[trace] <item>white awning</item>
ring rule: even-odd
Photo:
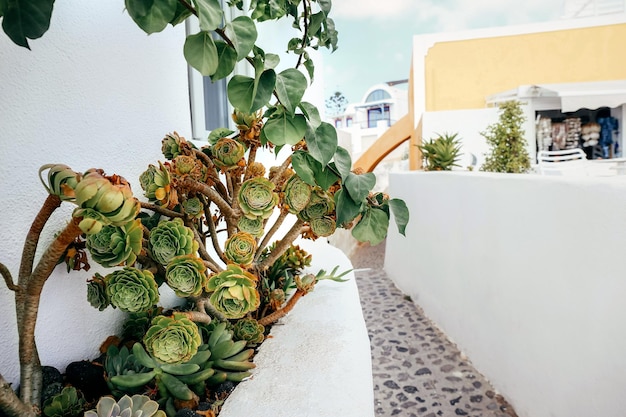
[[[516,89],[507,91],[492,95],[487,97],[487,103],[492,104],[512,99],[529,100],[550,97],[560,97],[561,105],[562,112],[573,112],[582,108],[593,109],[597,109],[601,107],[607,107],[614,108],[626,104],[626,80],[612,80],[608,81],[550,84],[528,85],[521,86]]]

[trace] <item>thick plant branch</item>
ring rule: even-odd
[[[206,205],[205,212],[206,223],[207,223],[209,230],[210,238],[214,249],[221,260],[225,263],[227,263],[226,257],[221,249],[219,242],[217,238],[217,232],[215,223],[209,209],[208,205]]]
[[[183,314],[189,319],[194,322],[206,324],[210,324],[212,320],[211,316],[205,313],[198,311],[184,311],[179,313]]]
[[[22,288],[15,284],[14,284],[12,276],[10,272],[6,266],[4,264],[0,263],[0,273],[3,277],[8,288],[13,291],[20,291]]]
[[[280,227],[288,215],[288,211],[281,211],[281,212],[273,225],[270,229],[266,234],[261,242],[258,246],[257,251],[255,255],[255,260],[258,260],[263,250],[269,243],[271,239],[276,232]]]
[[[45,225],[52,214],[61,204],[61,199],[55,195],[49,194],[33,222],[26,237],[22,253],[21,263],[18,278],[18,285],[23,285],[25,280],[26,280],[31,276],[36,249],[38,245],[40,235]]]
[[[193,228],[194,235],[197,242],[198,242],[199,246],[198,252],[199,252],[201,257],[207,265],[213,272],[217,272],[221,271],[214,259],[211,256],[206,249],[204,242],[197,229]]]
[[[10,385],[0,373],[0,410],[9,417],[36,417],[37,414],[34,408],[22,402],[17,396]]]
[[[293,296],[289,299],[285,306],[278,310],[258,320],[258,323],[264,326],[267,326],[274,323],[279,319],[283,317],[291,311],[299,299],[306,294],[303,290],[297,289]]]
[[[191,190],[202,194],[217,205],[220,210],[225,217],[235,218],[239,216],[237,214],[218,192],[207,185],[199,182],[188,177],[184,179],[184,185]]]
[[[291,228],[279,242],[275,248],[271,252],[268,257],[263,260],[258,266],[260,270],[265,270],[272,264],[290,247],[292,243],[301,233],[304,229],[305,222],[299,219],[298,219]]]
[[[181,218],[185,216],[181,213],[173,211],[158,205],[147,202],[140,202],[141,208],[150,210],[165,216],[174,217],[174,218],[179,217]]]
[[[290,155],[281,165],[277,171],[276,170],[275,174],[269,179],[276,185],[284,173],[291,163],[292,159]]]
[[[246,167],[246,171],[243,180],[244,181],[251,178],[252,176],[251,174],[252,172],[250,168],[254,163],[256,159],[257,150],[257,146],[253,145],[251,145],[248,157],[248,162]]]
[[[192,149],[194,156],[199,159],[208,167],[209,171],[209,176],[214,183],[215,181],[215,186],[223,198],[227,198],[227,193],[226,189],[219,179],[219,175],[217,169],[212,161],[206,154],[201,151],[197,149]]]

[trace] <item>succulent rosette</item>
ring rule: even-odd
[[[213,161],[217,167],[225,171],[238,167],[239,162],[241,161],[245,154],[246,150],[245,146],[236,140],[224,137],[219,139],[212,147],[211,150],[214,157]]]
[[[170,208],[174,207],[178,202],[176,191],[171,187],[171,179],[169,171],[166,166],[159,162],[159,167],[150,164],[147,170],[142,173],[139,178],[140,184],[144,191],[144,195],[150,200],[159,202],[162,206]]]
[[[173,289],[177,296],[184,297],[196,296],[200,295],[207,282],[206,267],[201,259],[193,255],[182,255],[172,259],[167,265],[165,277],[167,284]]]
[[[244,216],[238,221],[237,226],[241,232],[245,232],[250,234],[257,238],[262,236],[264,234],[264,230],[263,219],[259,218],[251,219]]]
[[[204,214],[204,207],[202,203],[199,198],[195,197],[184,200],[182,204],[184,210],[187,215],[198,218]]]
[[[253,260],[257,247],[255,237],[249,233],[243,232],[239,232],[232,235],[226,240],[225,245],[224,253],[228,260],[241,265],[249,265]]]
[[[159,296],[158,287],[152,273],[146,270],[142,270],[132,267],[127,267],[113,272],[107,275],[104,279],[106,287],[106,294],[112,306],[126,312],[137,312],[144,311],[154,306],[159,300]]]
[[[244,317],[248,313],[254,311],[259,308],[260,302],[259,294],[256,288],[256,277],[235,264],[229,264],[225,270],[210,277],[207,286],[207,291],[212,293],[209,300],[215,309],[229,319],[236,319]]]
[[[82,176],[78,173],[74,172],[69,166],[61,164],[46,164],[41,167],[39,171],[40,180],[46,189],[50,194],[58,196],[63,201],[73,201],[75,198],[75,189]],[[42,172],[48,169],[47,180],[47,184],[42,177]]]
[[[269,297],[270,301],[270,308],[274,311],[275,311],[279,310],[285,301],[286,299],[286,295],[283,289],[278,288],[273,290],[272,290]]]
[[[121,227],[109,225],[105,226],[97,233],[88,235],[86,241],[86,246],[94,260],[101,265],[105,267],[111,267],[123,264],[132,265],[135,261],[142,248],[143,227],[140,220],[138,219],[127,223]]]
[[[109,300],[106,293],[106,286],[103,278],[100,274],[96,273],[92,280],[88,281],[87,294],[87,299],[91,306],[101,311],[105,310],[110,304]]]
[[[156,359],[161,362],[171,364],[183,363],[189,360],[198,352],[198,348],[202,342],[198,327],[194,322],[189,319],[183,313],[175,313],[170,317],[161,315],[154,318],[149,329],[143,339],[146,350]]]
[[[298,175],[292,175],[286,182],[283,188],[284,200],[284,206],[290,213],[295,214],[305,209],[311,200],[312,189],[310,185],[306,184]]]
[[[106,225],[122,226],[133,220],[140,210],[140,203],[133,196],[129,183],[123,178],[117,175],[105,176],[101,170],[89,169],[84,175],[75,188],[77,208],[73,212],[73,217],[82,217],[79,226],[84,233],[88,234],[97,233]]]
[[[255,177],[242,183],[237,197],[241,208],[245,216],[251,219],[259,217],[265,219],[270,217],[278,201],[278,195],[274,191],[275,186],[271,181],[263,177]]]
[[[325,217],[311,219],[309,225],[310,223],[311,231],[316,235],[322,237],[326,237],[330,236],[335,232],[336,228],[336,223],[335,219],[329,216],[323,216]]]
[[[312,192],[310,200],[306,207],[297,214],[299,218],[304,221],[311,221],[309,220],[320,218],[329,214],[334,210],[335,206],[333,197],[328,193],[319,188],[314,188]]]
[[[167,134],[162,141],[162,146],[161,150],[165,158],[171,160],[181,154],[181,149],[184,143],[186,143],[185,139],[179,136],[176,131],[172,133]]]
[[[184,176],[188,176],[192,178],[197,181],[203,182],[207,179],[208,172],[207,168],[196,158],[192,156],[182,155],[178,155],[173,161],[174,170],[176,174],[181,177]]]
[[[252,318],[242,318],[235,323],[233,327],[233,335],[235,339],[239,340],[243,340],[247,341],[247,346],[253,346],[263,342],[264,338],[264,333],[265,329],[263,325],[259,324],[258,321]]]
[[[182,219],[176,218],[169,221],[162,221],[150,231],[149,242],[150,251],[153,259],[165,266],[174,258],[181,255],[187,255],[195,253],[198,249],[199,245],[195,240],[193,230],[184,225]]]

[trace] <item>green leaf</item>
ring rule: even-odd
[[[222,23],[224,14],[221,6],[219,0],[194,0],[198,14],[200,29],[204,31],[212,31],[218,28]]]
[[[307,152],[301,151],[297,151],[292,154],[292,165],[296,173],[303,181],[309,185],[314,186],[316,185],[315,176],[317,171],[321,171],[321,167],[317,161],[310,156]]]
[[[184,44],[184,55],[188,63],[197,70],[204,76],[209,76],[215,73],[218,67],[218,54],[216,45],[209,32],[202,31],[196,34],[188,36]]]
[[[310,20],[309,27],[308,29],[309,33],[316,34],[321,30],[322,24],[326,17],[324,13],[320,11],[320,12],[314,14],[310,16]]]
[[[187,8],[181,3],[177,1],[177,6],[175,14],[173,18],[169,23],[173,26],[175,26],[185,21],[188,17],[192,15],[191,11]]]
[[[389,224],[389,218],[385,212],[376,208],[368,208],[362,218],[352,230],[352,236],[360,242],[368,242],[372,245],[377,245],[386,237]]]
[[[225,29],[227,35],[232,41],[237,52],[237,57],[238,61],[246,57],[252,49],[256,41],[258,36],[256,27],[252,19],[246,16],[239,16],[232,21],[226,24]]]
[[[28,39],[36,39],[40,37],[48,30],[53,8],[54,0],[2,0],[0,3],[0,16],[4,16],[2,22],[2,26],[4,31],[15,44],[30,49],[28,43]]]
[[[268,120],[264,126],[263,129],[268,140],[275,145],[283,145],[285,144],[294,145],[304,138],[306,130],[306,120],[302,114],[298,114],[293,116],[284,113]]]
[[[374,186],[376,182],[376,178],[373,173],[369,172],[364,174],[358,175],[353,173],[349,173],[344,179],[344,186],[354,201],[359,202],[365,200]]]
[[[315,68],[313,60],[309,59],[304,59],[303,64],[308,74],[311,81],[312,84],[314,80],[314,76]]]
[[[400,199],[395,198],[389,200],[389,205],[393,214],[399,233],[405,236],[406,227],[409,221],[409,211],[407,206],[405,202]]]
[[[294,68],[289,68],[278,74],[276,82],[276,92],[279,100],[290,114],[294,115],[297,107],[300,103],[307,87],[307,79],[300,71]]]
[[[333,158],[337,149],[338,140],[336,131],[334,127],[328,123],[322,122],[316,130],[315,128],[315,134],[310,137],[307,137],[307,147],[312,156],[321,163],[324,168]]]
[[[125,0],[126,9],[133,20],[144,31],[149,34],[162,31],[175,17],[177,9],[178,0]]]
[[[338,146],[335,153],[334,157],[334,161],[337,168],[343,180],[345,180],[347,176],[351,173],[352,164],[351,157],[349,153],[344,147]]]
[[[329,14],[331,10],[332,4],[331,0],[319,0],[318,2],[320,7],[323,12],[327,15]]]
[[[222,79],[226,77],[232,73],[235,67],[237,60],[237,55],[235,50],[229,45],[225,42],[220,40],[216,40],[215,43],[217,49],[218,61],[218,66],[216,71],[211,77],[211,81],[216,81]]]
[[[315,129],[322,123],[318,108],[311,103],[305,102],[301,102],[299,107],[302,111],[312,127]]]
[[[218,128],[211,131],[208,137],[208,141],[210,145],[214,145],[218,140],[224,137],[227,137],[236,132],[227,128]]]
[[[318,171],[315,175],[315,179],[317,184],[325,191],[326,191],[341,178],[328,168]]]
[[[248,112],[252,113],[255,112],[263,107],[267,105],[272,96],[276,83],[276,75],[275,71],[270,69],[262,72],[258,78],[257,85],[256,83],[255,93],[250,111]]]
[[[265,55],[265,68],[268,69],[272,69],[277,67],[280,62],[280,56],[276,54],[269,53]]]
[[[250,109],[251,109],[255,91],[255,81],[253,78],[240,75],[234,75],[228,83],[227,90],[228,98],[232,106],[240,110],[245,113],[251,113]]]
[[[336,223],[341,226],[346,224],[353,220],[361,211],[362,204],[354,201],[345,190],[343,187],[335,193],[335,197],[336,209],[337,218]]]

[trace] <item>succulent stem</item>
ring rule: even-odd
[[[264,326],[267,326],[274,323],[278,320],[283,317],[291,311],[299,299],[306,294],[303,290],[297,289],[294,294],[282,308],[258,320],[258,323]]]

